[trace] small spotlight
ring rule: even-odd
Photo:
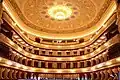
[[[14,45],[14,42],[10,41],[8,42],[12,45]]]
[[[21,39],[16,39],[21,42],[23,40]]]
[[[10,61],[7,61],[6,64],[10,65],[14,64]]]

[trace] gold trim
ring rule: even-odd
[[[38,29],[37,27],[39,27],[35,25],[29,22],[23,15],[21,11],[18,6],[14,0],[9,0],[9,1],[14,8],[14,11],[17,12],[18,15],[23,22],[27,25],[32,28],[34,28],[34,25],[36,29],[37,28],[37,30],[39,30],[43,32],[51,33],[51,32],[55,34],[59,34],[63,33],[61,34],[65,33],[63,34],[70,33],[79,32],[89,28],[92,26],[94,26],[94,24],[96,24],[101,18],[101,17],[105,11],[106,11],[108,7],[111,3],[111,0],[104,0],[106,1],[103,5],[103,6],[99,12],[97,13],[99,13],[94,20],[85,27],[84,25],[82,28],[81,28],[70,31],[64,31],[64,30],[59,32],[54,30],[50,30],[43,28],[40,29],[40,26]]]
[[[28,36],[27,38],[24,34],[20,33],[23,32],[18,28],[20,27],[15,27],[11,24],[14,22],[9,20],[11,19],[7,16],[9,15],[5,15],[4,19],[8,22],[11,27],[19,34],[21,38],[27,42],[32,45],[40,48],[53,49],[57,49],[61,50],[62,48],[62,50],[67,49],[74,49],[83,47],[87,46],[91,44],[102,34],[103,34],[103,33],[116,19],[116,14],[113,14],[113,15],[105,24],[97,33],[95,36],[88,41],[78,44],[72,45],[61,45],[63,46],[58,45],[60,46],[52,44],[52,45],[38,43],[33,41],[29,39],[28,40]]]
[[[40,60],[53,61],[76,61],[88,59],[97,55],[101,52],[105,50],[111,46],[115,44],[120,42],[118,37],[120,36],[120,35],[117,35],[107,42],[92,53],[84,55],[84,57],[82,56],[68,57],[63,58],[62,56],[62,58],[58,57],[51,57],[53,58],[49,57],[36,55],[32,54],[28,52],[27,52],[18,46],[19,45],[13,44],[9,44],[11,43],[15,43],[13,42],[9,39],[3,35],[1,33],[0,37],[1,37],[0,41],[8,45],[23,55],[27,57]],[[57,59],[60,58],[59,60]]]
[[[24,24],[23,24],[15,12],[13,11],[12,10],[13,10],[12,7],[13,6],[10,6],[9,2],[8,4],[9,0],[7,3],[7,0],[4,0],[4,6],[7,11],[8,11],[11,16],[15,21],[20,28],[24,31],[35,36],[40,36],[38,37],[51,39],[55,38],[53,39],[69,39],[80,38],[88,35],[91,34],[96,31],[99,30],[104,23],[105,21],[106,23],[106,21],[112,14],[116,8],[116,6],[115,1],[112,1],[111,4],[103,16],[105,18],[101,18],[99,22],[99,23],[96,24],[96,26],[99,26],[97,27],[94,26],[94,30],[93,28],[82,32],[77,32],[69,34],[54,34],[50,33],[52,34],[48,33],[47,33],[43,31],[39,31],[32,29],[28,27]],[[10,10],[8,7],[11,7],[11,10]],[[11,11],[13,12],[11,14]],[[110,13],[107,13],[108,12]]]
[[[112,67],[120,65],[120,61],[118,61],[116,60],[120,58],[120,57],[114,59],[101,63],[94,66],[85,68],[73,69],[59,69],[59,73],[80,73],[91,72],[101,70],[103,69]],[[22,70],[23,71],[34,72],[49,73],[58,73],[58,69],[51,69],[41,68],[37,68],[26,66],[22,64],[20,64],[16,62],[10,60],[0,57],[1,58],[0,63],[1,66],[4,66],[16,69]],[[11,62],[11,64],[10,65],[5,63],[7,62]],[[112,63],[110,65],[106,64],[108,63]],[[103,66],[98,67],[100,64]],[[17,67],[17,63],[19,66],[20,67]],[[94,67],[94,71],[93,69]]]

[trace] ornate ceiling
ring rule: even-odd
[[[95,27],[102,27],[100,26],[96,26],[96,25],[99,21],[105,12],[108,7],[110,3],[110,0],[9,0],[12,6],[19,17],[24,24],[31,29],[31,31],[33,30],[37,31],[36,34],[39,32],[41,33],[39,34],[46,33],[46,36],[54,36],[51,34],[56,34],[56,37],[58,37],[58,34],[60,38],[65,37],[64,35],[68,34],[73,36],[66,36],[67,37],[75,38],[74,36],[79,36],[79,34],[77,33],[81,32],[80,35],[82,32],[85,33],[81,35],[88,34],[88,31],[90,31],[94,30],[95,33]],[[74,34],[76,33],[77,35]],[[96,30],[97,32],[97,29]]]

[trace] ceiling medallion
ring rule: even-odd
[[[53,6],[48,9],[48,13],[50,17],[56,20],[63,20],[67,19],[71,17],[73,11],[72,10],[70,7],[62,5],[56,5],[54,6]]]

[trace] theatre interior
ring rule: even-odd
[[[120,80],[120,0],[0,0],[0,80]]]

